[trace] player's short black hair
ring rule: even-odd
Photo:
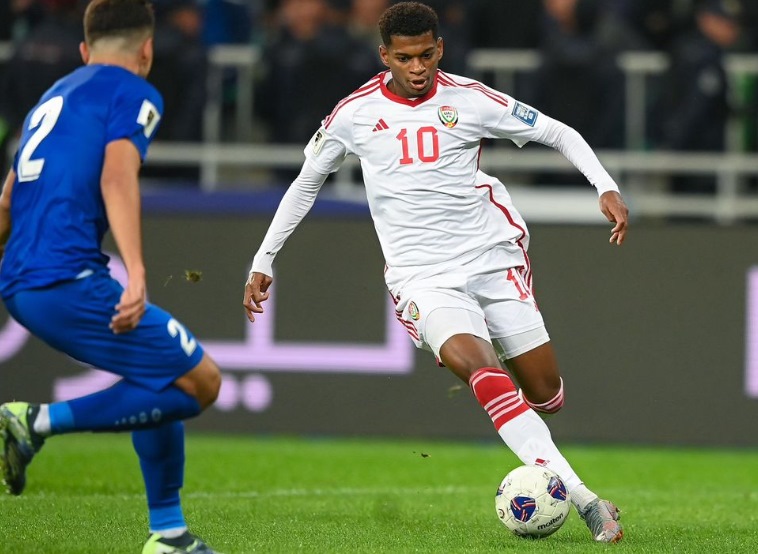
[[[155,25],[155,18],[152,3],[148,0],[92,0],[87,6],[84,17],[84,31],[87,44],[91,44],[102,38],[113,37],[128,37],[136,33],[153,33]]]
[[[401,2],[393,5],[384,11],[379,20],[378,26],[384,45],[389,47],[392,36],[407,36],[412,37],[419,36],[431,31],[434,38],[437,38],[439,23],[438,15],[430,6],[417,2]]]

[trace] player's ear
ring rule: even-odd
[[[152,66],[154,53],[154,47],[153,38],[149,36],[143,43],[140,50],[140,65],[142,69],[141,73],[145,77],[147,76]]]
[[[81,57],[85,65],[89,63],[90,54],[89,50],[85,42],[81,42],[79,46],[79,49]]]
[[[386,67],[390,67],[389,58],[389,53],[387,48],[384,44],[380,44],[379,48],[379,52],[380,58],[382,62]]]
[[[443,55],[444,49],[444,42],[442,38],[443,37],[438,37],[437,42],[438,55],[438,59],[441,59]]]
[[[153,53],[153,37],[148,37],[142,44],[140,52],[141,58],[143,62],[147,62],[147,61],[152,59]]]

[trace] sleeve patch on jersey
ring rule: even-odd
[[[137,123],[143,126],[143,131],[146,138],[150,138],[153,133],[154,132],[161,117],[156,107],[149,100],[145,99],[142,104],[137,120]]]
[[[512,114],[518,119],[528,125],[532,127],[534,126],[537,119],[538,113],[537,111],[522,104],[517,102],[514,107]]]
[[[322,148],[325,141],[325,132],[323,128],[320,128],[313,136],[311,140],[311,145],[312,151],[314,155],[318,155]]]

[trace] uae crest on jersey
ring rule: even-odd
[[[415,321],[419,320],[420,316],[420,313],[417,306],[415,302],[411,301],[408,308],[410,317]]]
[[[458,120],[458,114],[457,109],[451,106],[441,106],[438,110],[438,117],[445,127],[449,128],[453,128],[457,124]]]

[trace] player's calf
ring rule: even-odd
[[[470,378],[469,385],[477,400],[487,413],[498,431],[508,422],[529,409],[519,397],[515,386],[507,373],[498,368],[485,367],[478,370]]]
[[[541,403],[531,401],[523,394],[523,389],[519,390],[519,395],[524,402],[536,412],[542,416],[551,415],[558,412],[564,406],[564,388],[562,379],[561,377],[559,390],[553,397],[546,401]]]

